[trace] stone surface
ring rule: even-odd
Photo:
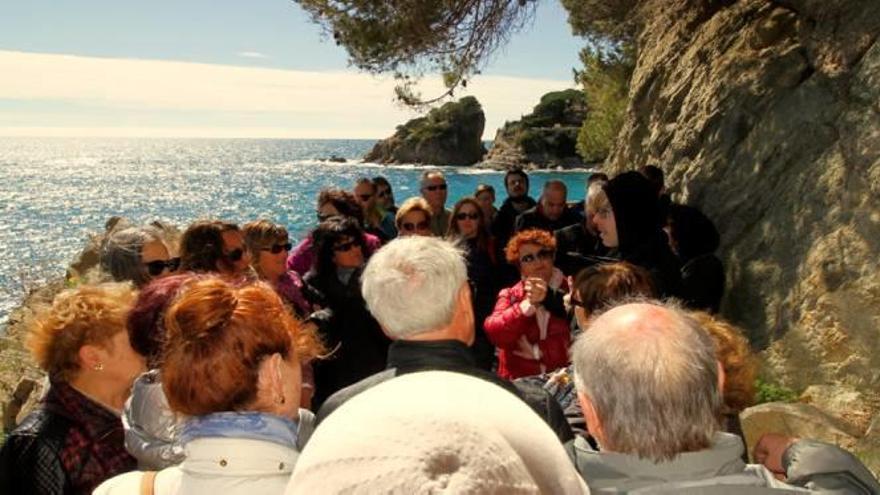
[[[777,433],[795,437],[809,438],[839,445],[844,448],[852,450],[856,445],[859,439],[858,433],[845,423],[829,415],[812,405],[800,403],[788,403],[775,402],[763,404],[746,409],[740,415],[742,426],[750,456],[753,448],[764,433]]]
[[[604,167],[612,173],[654,163],[662,165],[675,198],[703,209],[716,222],[722,235],[722,255],[727,267],[728,287],[721,313],[746,329],[755,348],[763,350],[765,376],[800,392],[812,384],[849,387],[862,392],[875,415],[880,379],[880,195],[880,3],[875,0],[648,0],[633,14],[643,19],[627,117],[616,146]]]
[[[426,116],[414,119],[398,127],[394,135],[377,143],[364,158],[365,161],[377,163],[400,163],[434,165],[471,165],[479,161],[487,151],[481,142],[485,124],[485,115],[478,101],[473,97],[466,97],[456,102],[450,102],[430,111]]]
[[[577,136],[587,111],[582,91],[572,89],[545,94],[530,114],[524,116],[519,120],[505,123],[503,127],[497,130],[492,146],[481,165],[488,167],[503,169],[518,167],[529,169],[538,168],[566,168],[583,167],[584,163],[576,151]]]
[[[860,434],[865,434],[868,430],[876,404],[872,404],[866,395],[854,389],[841,385],[837,386],[831,385],[814,385],[807,388],[800,397],[799,401],[816,407],[845,422]]]

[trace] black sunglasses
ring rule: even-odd
[[[269,251],[273,254],[277,254],[283,251],[290,251],[292,248],[292,243],[288,243],[282,244],[277,244],[267,247],[261,248],[262,251]]]
[[[423,230],[427,230],[430,226],[429,222],[425,221],[416,223],[408,222],[401,223],[402,230],[408,231]]]
[[[339,244],[334,246],[333,250],[337,252],[346,252],[350,250],[355,246],[360,247],[363,243],[359,240],[356,239],[351,241]]]
[[[426,186],[425,185],[425,189],[429,191],[443,190],[447,190],[447,184],[443,184]]]
[[[585,309],[588,309],[587,305],[582,301],[578,300],[573,297],[572,296],[569,300],[569,304],[572,306],[576,306],[581,307]]]
[[[371,199],[373,195],[371,194],[359,194],[358,196],[361,200],[365,202]]]
[[[223,254],[229,261],[233,262],[237,262],[241,260],[243,256],[244,252],[242,248],[238,248],[227,253]]]
[[[167,269],[171,272],[175,272],[179,268],[181,261],[179,257],[166,260],[157,260],[144,263],[150,276],[154,277],[159,275]]]
[[[381,190],[377,192],[377,197],[381,198],[385,198],[390,196],[391,194],[390,190]]]
[[[327,220],[335,215],[328,214],[324,215],[318,213],[317,216],[319,223]]]
[[[480,217],[479,213],[472,213],[460,212],[455,215],[455,219],[458,220],[463,220],[467,219],[474,220],[478,220]]]
[[[554,255],[554,251],[550,249],[541,249],[540,251],[534,254],[528,254],[520,257],[520,263],[525,264],[532,263],[538,260],[548,260],[553,259]]]

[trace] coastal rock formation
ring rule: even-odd
[[[544,95],[531,113],[514,122],[508,122],[497,131],[493,144],[482,164],[489,167],[504,169],[515,167],[531,168],[580,167],[585,166],[576,151],[577,136],[587,111],[583,93],[579,90],[571,89],[564,91],[552,92]]]
[[[765,376],[801,392],[811,385],[849,386],[866,394],[876,423],[880,376],[880,166],[880,3],[875,0],[660,0],[641,2],[636,16],[644,20],[638,38],[639,52],[631,86],[626,121],[606,166],[612,173],[655,162],[663,168],[678,199],[701,208],[716,221],[722,236],[722,253],[727,267],[728,285],[722,313],[746,329],[755,347],[763,351]]]
[[[486,152],[482,142],[482,136],[485,125],[485,116],[479,103],[472,95],[461,99],[457,102],[450,102],[430,111],[425,117],[416,118],[398,127],[394,135],[377,143],[364,158],[365,161],[379,163],[411,163],[431,165],[471,165],[479,161]]]

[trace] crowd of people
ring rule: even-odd
[[[317,196],[315,227],[294,247],[286,228],[263,218],[242,225],[218,220],[197,220],[182,232],[162,222],[137,227],[119,219],[107,224],[92,274],[33,315],[26,344],[49,379],[41,403],[7,437],[0,451],[0,493],[79,494],[556,493],[768,493],[781,492],[880,493],[880,483],[851,453],[826,443],[768,433],[757,442],[749,465],[738,413],[754,402],[755,361],[743,332],[718,316],[724,288],[724,268],[716,254],[721,238],[711,221],[695,207],[673,203],[665,192],[661,170],[650,166],[610,178],[599,172],[588,177],[585,197],[571,201],[564,181],[547,180],[537,200],[530,197],[528,173],[514,169],[505,174],[506,200],[496,209],[495,189],[485,184],[447,209],[448,185],[440,170],[422,174],[420,195],[396,205],[391,184],[382,177],[358,179],[350,191],[328,187]]]

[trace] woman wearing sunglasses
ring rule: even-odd
[[[472,300],[475,320],[475,339],[472,349],[478,365],[490,371],[494,363],[495,346],[488,339],[483,327],[483,321],[492,313],[499,288],[495,270],[494,241],[490,236],[483,212],[478,201],[473,198],[468,197],[460,199],[454,206],[446,236],[449,240],[457,241],[465,251],[469,282],[472,292]]]
[[[180,258],[172,258],[169,254],[169,250],[160,231],[152,226],[126,228],[111,233],[104,242],[101,249],[100,264],[103,270],[116,282],[130,281],[137,287],[143,287],[152,279],[166,276],[177,270],[180,264]]]
[[[249,275],[250,253],[246,248],[241,230],[236,224],[215,220],[201,220],[190,225],[184,233],[181,239],[180,253],[182,270],[203,273],[216,273],[233,278],[237,278]]]
[[[361,178],[356,181],[354,192],[355,196],[363,211],[364,219],[364,230],[375,235],[381,239],[383,243],[387,242],[396,237],[397,233],[394,223],[393,215],[387,212],[381,207],[377,194],[378,187],[374,184],[372,180],[367,178]]]
[[[510,379],[543,373],[566,366],[568,362],[568,350],[571,338],[569,324],[562,298],[568,289],[565,278],[560,270],[553,265],[556,243],[552,233],[533,229],[517,233],[506,246],[505,253],[507,261],[518,268],[521,278],[515,285],[499,292],[493,313],[484,321],[484,328],[489,338],[500,350],[498,372],[501,377]]]
[[[263,219],[245,224],[243,230],[246,248],[252,253],[251,264],[260,279],[265,280],[273,286],[285,302],[292,307],[296,315],[300,318],[308,316],[312,311],[312,307],[306,300],[302,293],[303,283],[301,278],[296,272],[290,271],[286,268],[286,263],[289,252],[292,248],[286,228]]]
[[[361,292],[361,276],[366,260],[364,249],[366,240],[363,231],[354,219],[339,216],[323,221],[313,233],[317,258],[313,269],[304,277],[308,285],[307,296],[312,298],[312,303],[318,305],[331,314],[326,324],[322,326],[320,334],[327,348],[335,351],[332,357],[315,365],[315,378],[316,390],[313,404],[316,411],[326,398],[336,391],[384,369],[389,341],[367,308]]]
[[[405,201],[398,210],[396,214],[395,221],[400,237],[415,235],[426,236],[432,236],[433,234],[431,230],[432,214],[430,207],[426,201],[420,197],[411,197]]]

